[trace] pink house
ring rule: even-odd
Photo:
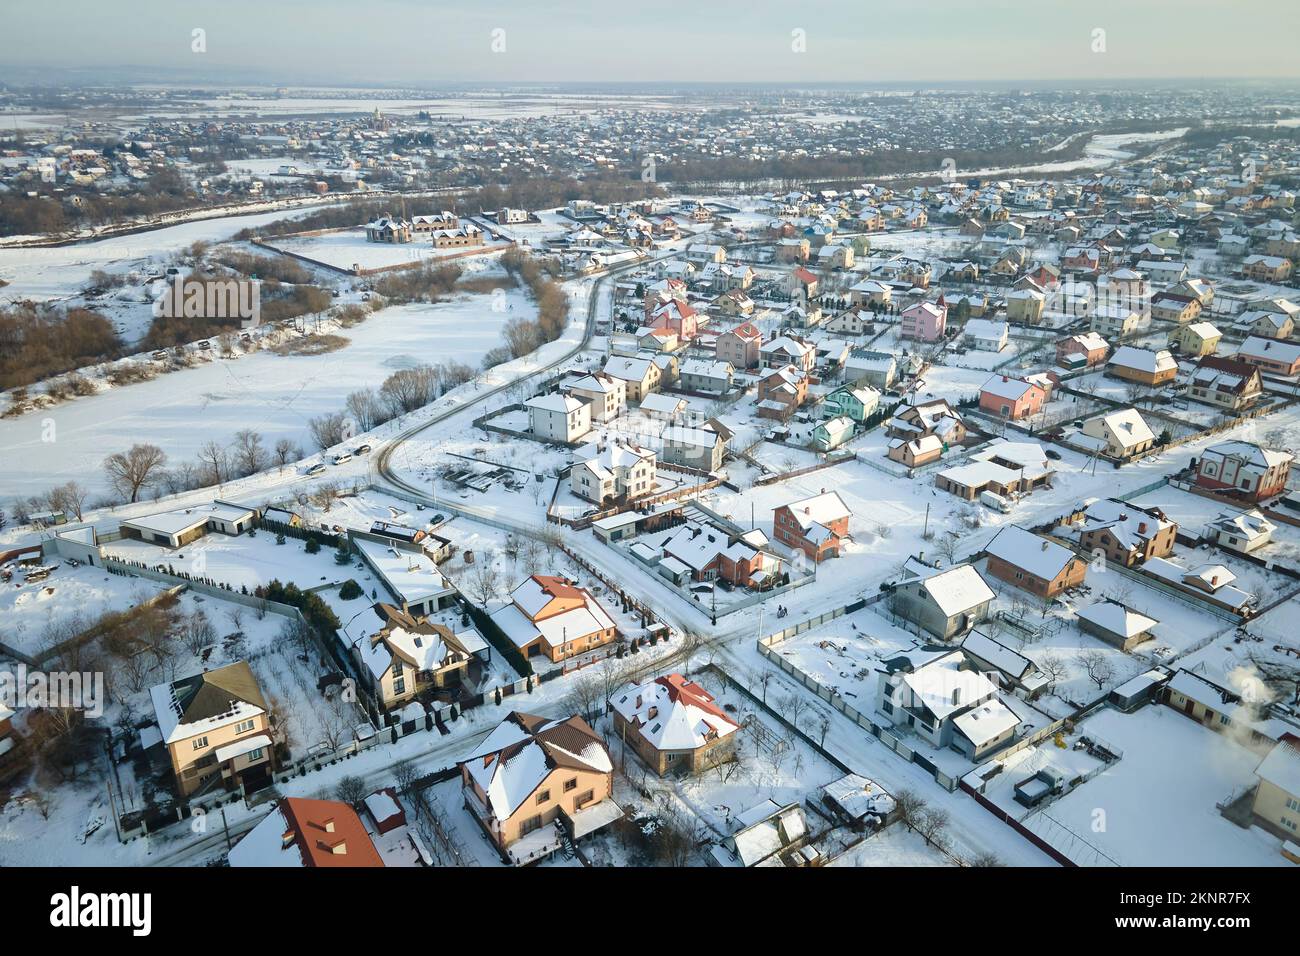
[[[1016,420],[1030,416],[1040,411],[1047,400],[1047,392],[1043,387],[1035,383],[998,374],[987,381],[981,389],[980,398],[980,406],[982,410],[1000,417]]]
[[[946,318],[947,308],[941,298],[938,303],[923,301],[909,307],[901,312],[901,333],[903,337],[916,339],[929,342],[936,341],[943,336],[946,328]]]
[[[651,328],[672,330],[681,341],[691,341],[697,334],[697,316],[695,311],[689,304],[677,299],[673,299],[656,308],[649,324]]]

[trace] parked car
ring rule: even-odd
[[[351,461],[353,456],[349,453],[344,453],[335,455],[333,461],[335,465],[341,465]]]
[[[326,467],[324,463],[319,462],[307,468],[305,474],[309,476],[313,476],[321,474],[326,471]]]
[[[1060,461],[1062,457],[1060,453],[1052,449],[1045,449],[1044,452],[1049,459]]]
[[[355,454],[367,454],[372,450],[372,446],[369,444],[362,444],[355,449]]]

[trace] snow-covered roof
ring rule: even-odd
[[[1284,735],[1260,763],[1255,772],[1260,779],[1268,782],[1296,798],[1300,800],[1300,738],[1289,734]]]
[[[471,753],[460,762],[486,795],[493,816],[500,821],[508,820],[552,773],[559,766],[602,773],[612,772],[613,765],[603,741],[585,721],[576,716],[561,720],[552,720],[514,711]]]
[[[1014,525],[1010,525],[1000,530],[986,548],[988,553],[1036,577],[1050,581],[1055,579],[1075,556],[1071,550],[1057,543]]]
[[[699,685],[678,674],[670,674],[642,684],[630,683],[615,693],[609,702],[616,712],[635,727],[642,737],[657,750],[677,751],[694,750],[715,739],[735,733],[739,725],[718,708],[712,696]]]
[[[973,566],[964,564],[940,570],[928,568],[918,562],[909,562],[908,571],[924,582],[924,587],[943,613],[950,617],[964,613],[995,598],[996,594]]]
[[[1161,622],[1127,607],[1117,601],[1107,600],[1081,608],[1077,612],[1078,617],[1108,632],[1126,639],[1134,637],[1147,631]]]
[[[999,699],[994,698],[956,717],[953,722],[954,727],[976,747],[980,747],[1014,729],[1020,722],[1019,717]]]

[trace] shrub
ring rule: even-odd
[[[339,596],[341,600],[350,601],[360,597],[363,593],[361,588],[355,580],[349,579],[340,587]]]

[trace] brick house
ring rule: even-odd
[[[987,560],[986,569],[989,574],[1017,587],[1043,598],[1054,598],[1064,591],[1082,584],[1087,570],[1087,563],[1063,545],[1013,525],[1001,529],[986,548]]]
[[[843,539],[848,533],[848,523],[851,512],[836,492],[824,493],[777,507],[774,511],[774,535],[777,540],[819,562],[829,557],[838,557]]]
[[[672,673],[641,684],[630,683],[614,693],[609,703],[616,735],[628,744],[649,767],[661,776],[671,772],[698,773],[727,760],[733,753],[740,725],[718,707],[713,696],[698,684],[678,673]]]

